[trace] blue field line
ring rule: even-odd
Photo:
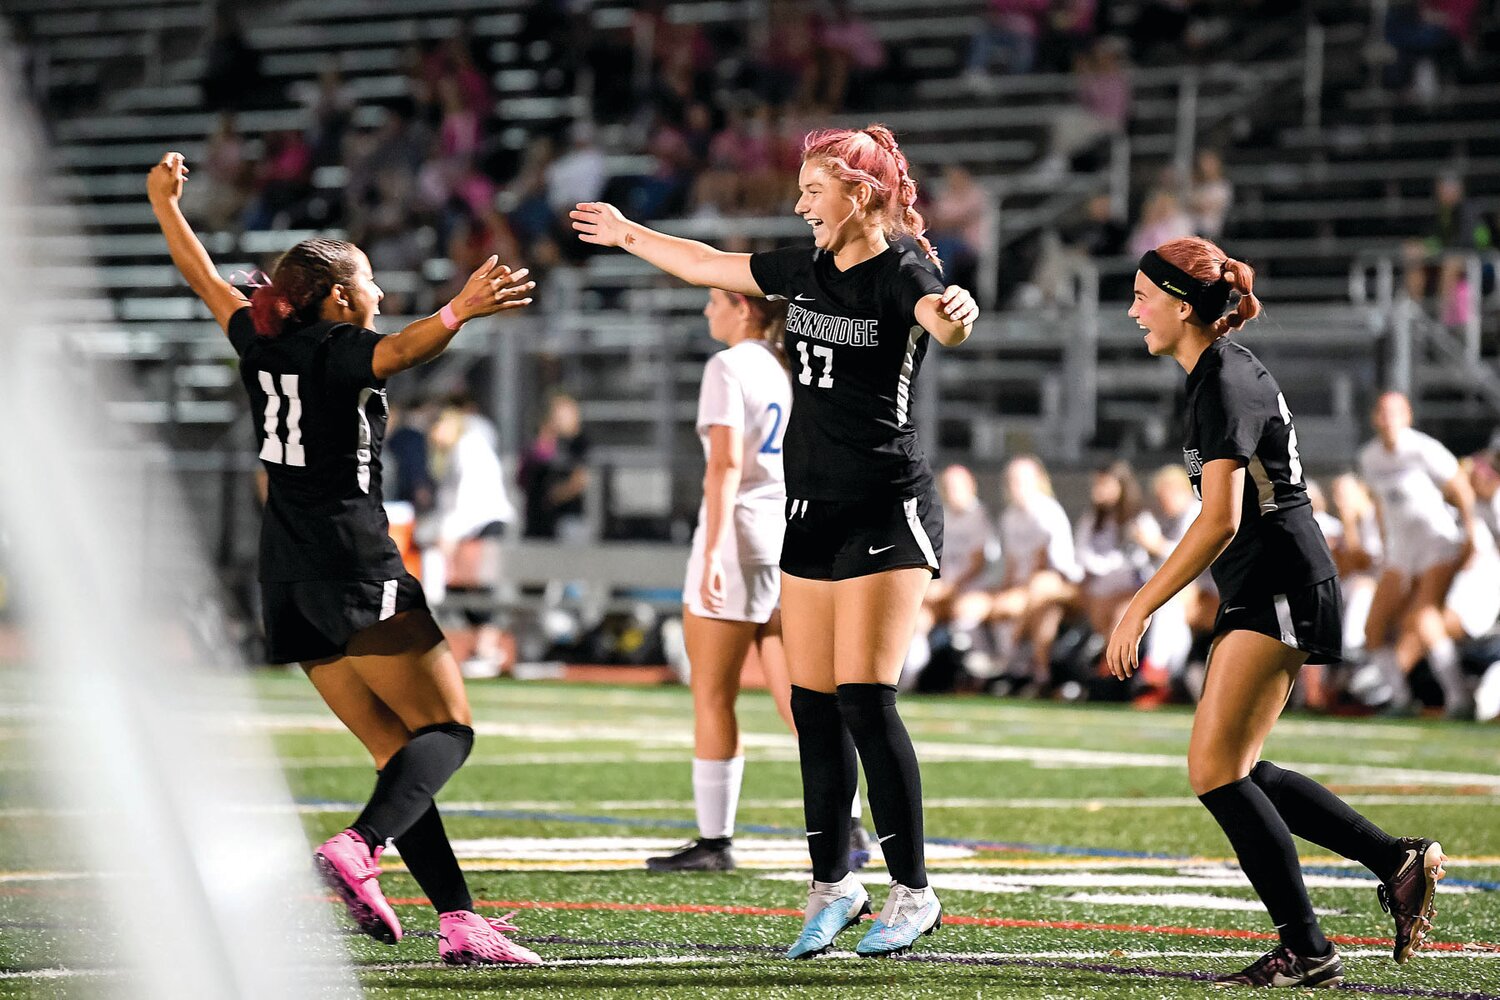
[[[588,815],[486,808],[444,808],[441,812],[451,817],[485,818],[624,827],[659,827],[697,831],[697,822],[687,820]],[[1107,848],[937,837],[926,837],[928,843],[977,850],[1010,851],[1085,857],[1176,861],[1190,863],[1197,859],[1190,856]],[[739,824],[738,831],[762,835],[803,838],[804,830],[764,824]],[[1305,874],[1360,878],[1375,882],[1374,876],[1354,870],[1330,867],[1304,867]],[[1446,885],[1489,891],[1500,891],[1500,881],[1478,880],[1449,877],[1443,879]],[[326,799],[297,799],[298,805],[347,806],[353,813],[362,808],[362,804]]]

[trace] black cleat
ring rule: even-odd
[[[1377,888],[1377,894],[1383,909],[1393,917],[1395,925],[1394,961],[1403,965],[1420,946],[1426,934],[1431,928],[1435,910],[1434,902],[1436,883],[1446,874],[1443,866],[1446,858],[1439,842],[1418,838],[1402,838],[1398,843],[1404,859],[1395,873]]]
[[[1343,966],[1336,947],[1330,944],[1328,954],[1321,957],[1306,957],[1295,955],[1284,944],[1269,952],[1240,972],[1219,977],[1213,981],[1215,986],[1243,986],[1277,988],[1288,987],[1311,988],[1338,986],[1343,980]]]
[[[698,838],[669,855],[648,858],[645,865],[648,871],[661,873],[678,872],[734,872],[736,865],[728,841],[707,841]]]
[[[869,834],[860,822],[856,820],[852,823],[850,833],[848,866],[851,871],[858,871],[864,868],[869,862],[871,858],[871,840]]]

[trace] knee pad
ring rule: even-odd
[[[470,726],[454,722],[446,722],[423,727],[415,731],[412,735],[413,739],[430,733],[442,733],[453,739],[460,749],[460,764],[468,758],[472,750],[475,740],[475,730]]]

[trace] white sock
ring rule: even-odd
[[[1410,704],[1411,698],[1409,683],[1405,674],[1399,666],[1394,648],[1390,647],[1383,647],[1372,654],[1370,662],[1378,667],[1391,690],[1391,704],[1399,708]]]
[[[744,756],[738,756],[725,760],[693,759],[693,781],[696,813],[700,837],[705,838],[729,838],[733,836],[744,768]]]
[[[1445,639],[1428,650],[1427,659],[1430,669],[1443,691],[1446,705],[1450,707],[1464,702],[1468,697],[1467,687],[1461,667],[1458,651],[1454,643],[1449,639]]]

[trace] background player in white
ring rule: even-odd
[[[439,356],[467,320],[527,305],[533,284],[490,257],[443,310],[384,338],[371,330],[382,296],[363,251],[339,240],[310,240],[297,244],[277,261],[270,284],[257,289],[253,302],[221,277],[180,211],[179,201],[188,170],[180,153],[167,153],[147,177],[148,196],[175,266],[228,335],[239,357],[270,490],[261,532],[260,572],[267,639],[273,662],[300,662],[327,705],[371,753],[379,775],[367,806],[350,827],[326,841],[315,854],[322,873],[366,934],[393,945],[403,936],[400,921],[380,890],[378,856],[394,839],[411,873],[440,913],[439,955],[449,964],[539,964],[539,956],[500,933],[511,925],[478,916],[433,798],[468,756],[473,744],[472,718],[459,668],[392,540],[381,501],[381,446],[385,429],[384,380]]]
[[[753,646],[780,715],[791,726],[790,690],[781,638],[779,561],[785,525],[782,444],[791,405],[790,377],[780,350],[786,306],[761,298],[711,288],[704,312],[712,338],[726,346],[707,361],[701,385],[696,428],[703,445],[706,465],[701,503],[684,585],[684,634],[694,706],[693,786],[699,838],[674,854],[647,859],[651,871],[729,871],[735,868],[731,847],[744,764],[735,706],[746,656]]]
[[[1441,443],[1412,427],[1411,403],[1399,392],[1386,392],[1378,399],[1371,421],[1378,435],[1359,451],[1359,470],[1375,499],[1382,527],[1384,550],[1383,565],[1366,623],[1365,650],[1391,687],[1391,706],[1399,710],[1410,703],[1410,689],[1405,677],[1425,651],[1427,662],[1443,691],[1447,707],[1461,710],[1467,695],[1457,651],[1443,618],[1452,581],[1474,553],[1477,539],[1473,491],[1455,456]]]

